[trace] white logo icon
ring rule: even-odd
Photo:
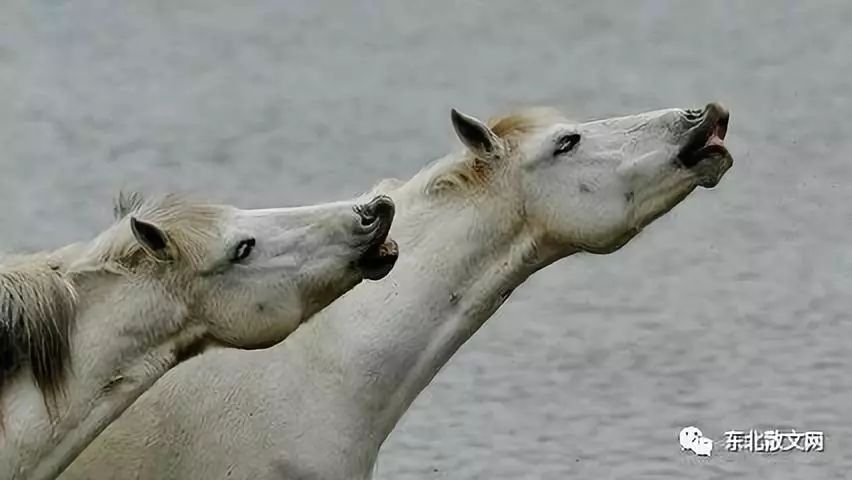
[[[711,439],[705,437],[699,428],[692,426],[681,429],[679,436],[679,442],[683,452],[684,451],[688,450],[700,456],[710,456],[712,450],[713,442]]]

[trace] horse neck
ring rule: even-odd
[[[18,411],[10,410],[10,416],[16,416],[17,433],[13,441],[16,445],[14,463],[19,464],[13,469],[22,472],[22,477],[30,479],[53,478],[73,460],[98,434],[171,367],[176,363],[176,351],[203,333],[184,329],[181,308],[171,303],[159,285],[134,285],[125,277],[111,273],[89,272],[77,279],[78,309],[71,341],[71,371],[56,415],[51,417],[42,402],[33,402]],[[29,384],[22,389],[32,391],[35,387]]]
[[[537,269],[535,244],[516,205],[500,205],[501,198],[460,199],[423,205],[419,191],[412,192],[410,183],[391,194],[399,208],[390,234],[399,244],[401,255],[392,273],[381,282],[363,284],[333,304],[307,325],[309,339],[302,338],[301,345],[326,345],[320,352],[323,365],[331,360],[342,374],[347,396],[359,402],[360,410],[357,421],[370,423],[362,426],[372,431],[369,437],[381,443],[413,400],[457,350],[497,309],[514,289]]]

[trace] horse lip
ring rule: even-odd
[[[730,162],[731,157],[723,142],[727,132],[730,115],[727,109],[717,103],[710,103],[705,108],[700,122],[687,133],[690,137],[687,143],[678,154],[678,159],[683,166],[690,169],[694,168],[705,159],[723,158],[722,163]]]
[[[379,280],[385,276],[390,272],[398,258],[398,246],[396,242],[388,237],[391,225],[391,220],[385,221],[382,219],[377,222],[379,225],[372,235],[372,239],[366,244],[366,248],[357,261],[357,266],[365,278],[371,280]]]
[[[395,211],[394,202],[388,196],[378,196],[369,203],[363,206],[359,212],[362,217],[362,225],[364,220],[368,222],[368,232],[371,238],[366,244],[366,248],[357,261],[357,266],[365,279],[372,280],[378,280],[386,276],[392,269],[398,258],[398,244],[393,240],[388,238]]]
[[[393,268],[398,258],[398,245],[393,239],[384,239],[386,240],[368,249],[361,257],[358,262],[358,267],[365,279],[372,280],[379,280],[385,277]]]
[[[395,206],[393,201],[387,196],[381,195],[376,197],[367,204],[356,207],[356,211],[362,219],[359,226],[360,232],[370,236],[364,243],[368,249],[385,241],[391,227],[395,213]]]

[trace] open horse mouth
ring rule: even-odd
[[[690,137],[687,143],[678,154],[678,158],[683,166],[695,172],[698,177],[700,187],[711,188],[717,185],[726,171],[732,166],[733,161],[732,157],[724,144],[724,139],[727,131],[730,114],[721,104],[713,102],[708,104],[700,113],[690,111],[686,113],[688,120],[694,120],[698,123],[687,132]]]
[[[395,206],[392,200],[386,196],[378,196],[369,203],[359,209],[362,225],[371,230],[371,239],[367,244],[366,249],[356,263],[364,278],[371,280],[378,280],[384,278],[392,269],[398,258],[398,246],[396,242],[388,237],[395,211]]]

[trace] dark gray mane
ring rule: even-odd
[[[55,252],[0,259],[0,395],[13,377],[28,367],[35,383],[43,394],[48,411],[53,414],[58,396],[64,392],[64,383],[70,360],[70,340],[76,316],[77,294],[70,277],[75,273],[68,271],[68,265],[61,265]],[[180,195],[172,194],[146,199],[141,194],[120,192],[114,205],[115,223],[132,214],[150,219],[171,230],[172,239],[182,255],[189,260],[201,256],[203,240],[215,234],[215,222],[220,212],[220,208],[197,202],[192,202]],[[128,259],[141,249],[127,228],[126,236],[119,235],[100,244],[101,249],[88,252],[101,263],[113,262],[128,263]],[[2,411],[0,411],[0,427],[2,427]]]
[[[61,394],[70,354],[70,339],[75,311],[76,298],[72,287],[62,274],[50,267],[43,257],[8,267],[0,267],[0,393],[5,388],[11,379],[25,367],[29,366],[34,381],[43,394],[49,411],[55,406],[57,395]]]
[[[51,265],[44,254],[10,258],[0,265],[0,394],[14,376],[29,366],[33,380],[44,396],[46,408],[51,412],[62,392],[70,358],[70,339],[74,322],[76,299],[74,288],[60,268]],[[139,209],[144,201],[141,194],[120,192],[114,204],[114,216],[116,221]],[[0,411],[0,426],[2,426],[2,411]]]

